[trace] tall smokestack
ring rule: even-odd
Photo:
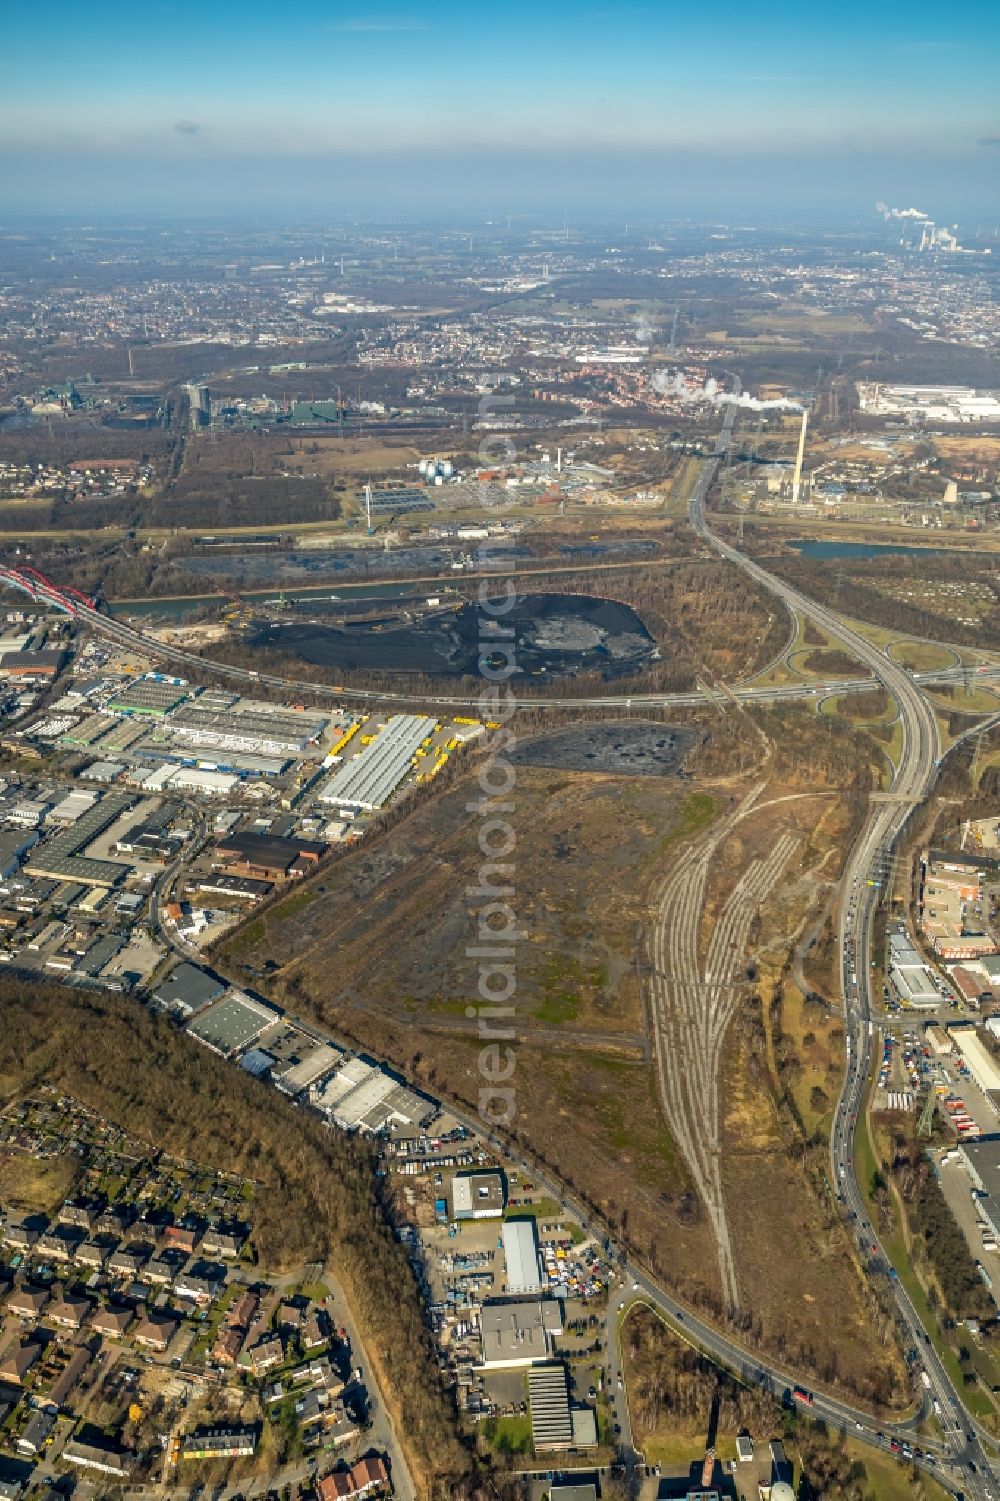
[[[808,412],[805,408],[802,413],[802,420],[792,488],[792,504],[798,503],[800,496],[801,479],[807,428]]]

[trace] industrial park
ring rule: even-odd
[[[11,1023],[0,1049],[0,1501],[156,1496],[165,1501],[486,1501],[987,1500],[1000,1492],[1000,413],[995,233],[987,223],[869,203],[837,232],[741,217],[486,214],[149,225],[29,221],[12,233],[0,305],[0,989]],[[198,151],[214,134],[183,115],[172,134]]]

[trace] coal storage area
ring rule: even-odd
[[[446,677],[481,676],[480,653],[489,665],[503,671],[508,648],[515,667],[511,679],[555,680],[595,673],[606,679],[634,675],[659,657],[658,647],[636,612],[627,604],[603,598],[564,594],[530,594],[519,597],[505,613],[491,614],[470,603],[403,624],[389,624],[386,620],[337,625],[298,620],[269,623],[247,633],[243,640],[255,648],[269,648],[317,666],[361,671],[365,669]],[[513,631],[512,646],[500,649],[491,646],[490,628],[495,624]]]
[[[510,754],[512,763],[536,768],[641,776],[683,776],[683,761],[700,736],[694,730],[670,725],[635,722],[576,726],[551,732],[520,743]]]

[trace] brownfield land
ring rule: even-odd
[[[305,433],[287,427],[278,432],[254,435],[227,434],[220,442],[207,435],[201,435],[189,442],[184,472],[198,472],[203,479],[211,475],[231,478],[242,472],[275,475],[286,473],[310,477],[378,480],[415,464],[425,450],[410,439],[352,434],[343,436]],[[424,438],[424,444],[434,451],[433,438]]]
[[[840,724],[786,709],[710,720],[687,756],[688,778],[518,767],[514,815],[518,945],[516,1011],[516,1133],[533,1158],[547,1165],[624,1237],[682,1295],[778,1354],[812,1360],[819,1375],[869,1400],[897,1401],[900,1373],[869,1308],[846,1238],[817,1175],[812,1136],[842,1059],[838,1029],[825,1021],[800,1040],[804,1066],[827,1093],[806,1099],[812,1121],[790,1109],[773,1055],[773,1029],[762,1015],[794,941],[825,904],[872,784],[872,743]],[[475,1112],[478,1103],[476,961],[465,952],[477,937],[479,847],[476,781],[465,770],[452,785],[418,804],[383,835],[337,856],[291,897],[275,901],[222,942],[216,958],[239,983],[262,983],[286,1006],[389,1060],[414,1080]],[[698,1130],[696,1096],[682,1118],[662,1111],[664,1078],[657,1054],[677,1021],[670,1009],[650,1016],[650,980],[661,963],[652,940],[673,871],[715,838],[704,885],[679,917],[694,936],[679,960],[702,965],[711,954],[712,934],[739,908],[728,938],[736,961],[722,1051],[709,1039],[699,1057],[720,1090],[725,1211],[733,1221],[737,1309],[720,1282],[718,1223],[689,1134]],[[754,872],[780,844],[784,856],[757,895]],[[706,1019],[695,1010],[689,1020],[696,1033]]]
[[[72,1192],[80,1173],[80,1162],[66,1153],[40,1160],[17,1153],[2,1153],[0,1157],[0,1200],[20,1210],[29,1209],[50,1212],[58,1208]]]

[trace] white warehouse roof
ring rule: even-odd
[[[534,1218],[505,1220],[502,1230],[502,1238],[506,1268],[508,1293],[537,1293],[542,1287],[536,1225]]]
[[[426,716],[398,715],[392,717],[369,745],[339,768],[323,790],[320,801],[370,811],[382,807],[408,771],[415,752],[423,740],[434,731],[436,721]]]
[[[971,1026],[956,1026],[949,1029],[949,1033],[958,1051],[964,1059],[980,1089],[986,1093],[1000,1090],[1000,1069],[990,1053]]]
[[[232,791],[239,784],[239,777],[218,771],[199,768],[181,768],[177,769],[169,781],[169,786],[199,791],[215,795],[223,795]]]

